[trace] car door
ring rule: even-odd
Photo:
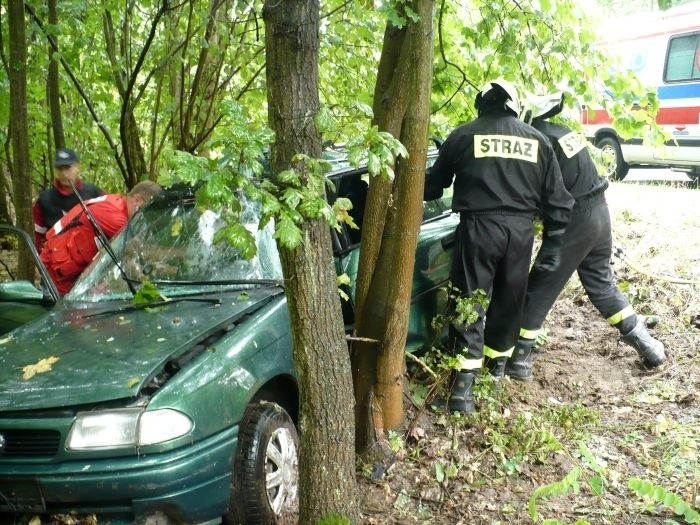
[[[431,327],[432,319],[439,313],[445,313],[447,299],[445,288],[449,280],[452,255],[458,216],[451,211],[452,187],[445,190],[441,198],[423,203],[423,220],[419,234],[414,270],[408,332],[406,346],[408,351],[415,351],[421,348],[429,348],[438,336]],[[365,168],[340,170],[330,175],[330,179],[334,184],[335,194],[328,197],[332,201],[338,197],[348,197],[354,205],[350,213],[358,227],[357,230],[344,224],[340,231],[332,230],[336,268],[339,275],[346,274],[350,279],[350,285],[345,288],[350,300],[343,301],[343,311],[347,332],[351,331],[354,319],[352,299],[354,295],[359,257],[359,245],[367,188],[368,175]],[[435,161],[437,152],[430,152],[428,159],[428,167]]]
[[[452,212],[452,187],[445,189],[441,198],[424,202],[423,219],[418,239],[412,290],[412,298],[406,347],[407,351],[412,352],[422,349],[426,350],[445,334],[436,333],[432,327],[432,321],[437,314],[446,314],[447,302],[446,287],[449,281],[456,230],[459,220],[459,215]],[[435,157],[429,157],[429,166],[434,162]]]
[[[58,293],[45,268],[41,262],[32,241],[27,233],[15,227],[2,224],[0,228],[0,337],[41,315],[52,308],[59,299]],[[29,257],[29,271],[30,277],[25,278],[20,270],[19,261],[19,254],[22,249]]]

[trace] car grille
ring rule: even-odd
[[[51,457],[56,455],[60,444],[61,436],[59,432],[54,430],[29,429],[0,429],[0,459],[5,458],[28,458]]]

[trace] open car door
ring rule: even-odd
[[[13,226],[2,224],[0,228],[0,338],[16,328],[38,317],[54,307],[59,300],[59,295],[36,251],[33,241],[27,233]],[[18,255],[21,245],[29,251],[33,270],[31,279],[19,279]]]

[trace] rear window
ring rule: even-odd
[[[694,80],[700,79],[700,32],[697,32],[674,37],[670,39],[664,75],[664,80],[668,82]]]

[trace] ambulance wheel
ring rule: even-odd
[[[614,137],[604,137],[595,144],[601,151],[601,157],[603,165],[605,169],[605,175],[613,180],[623,180],[629,171],[629,165],[624,161],[619,143]]]

